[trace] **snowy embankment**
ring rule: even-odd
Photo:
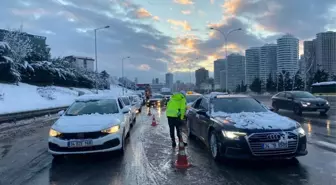
[[[52,86],[40,87],[23,83],[19,83],[19,85],[8,84],[4,84],[0,83],[0,114],[13,113],[15,112],[28,111],[60,107],[64,106],[68,106],[81,94],[92,94],[96,92],[94,89],[76,88],[72,88]],[[111,85],[110,90],[99,90],[99,93],[107,93],[115,95],[122,95],[122,88],[119,86]]]

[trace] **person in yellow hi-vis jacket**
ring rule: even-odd
[[[181,130],[182,121],[185,119],[186,107],[186,99],[184,91],[181,91],[181,92],[173,94],[167,104],[166,111],[166,115],[168,119],[168,122],[170,130],[170,135],[172,142],[172,147],[176,147],[175,134],[175,129],[176,127],[177,135],[179,141],[183,141]],[[184,142],[185,146],[188,144]]]

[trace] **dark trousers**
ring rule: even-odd
[[[172,140],[172,142],[175,142],[175,127],[177,132],[177,136],[180,142],[181,140],[182,142],[182,137],[181,128],[182,122],[179,118],[175,117],[166,117],[168,118],[168,122],[170,131],[170,136]]]

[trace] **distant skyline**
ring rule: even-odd
[[[150,83],[153,78],[159,78],[163,81],[168,68],[174,75],[174,80],[189,81],[189,70],[194,71],[202,66],[208,69],[212,78],[214,60],[224,57],[224,40],[218,31],[211,31],[209,27],[214,27],[224,32],[234,28],[242,28],[243,31],[232,33],[228,40],[228,50],[229,54],[233,52],[244,53],[245,49],[256,46],[261,46],[267,43],[276,43],[276,39],[285,34],[289,33],[300,39],[300,54],[303,53],[303,41],[315,38],[317,33],[329,30],[336,31],[336,0],[330,0],[290,0],[189,0],[182,1],[170,0],[47,0],[5,0],[1,3],[0,20],[0,28],[18,29],[22,25],[23,31],[30,33],[47,37],[47,43],[51,48],[52,56],[59,56],[76,55],[94,58],[94,44],[93,29],[104,26],[109,25],[110,29],[97,31],[98,59],[98,70],[104,69],[113,76],[121,76],[121,58],[131,55],[130,59],[125,60],[125,73],[130,80],[138,77],[139,83]],[[199,60],[186,61],[197,58]]]

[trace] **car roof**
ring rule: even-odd
[[[223,94],[217,93],[219,94],[210,94],[205,96],[208,98],[214,99],[217,98],[246,98],[251,96],[240,94]]]
[[[77,101],[91,101],[98,100],[111,99],[115,99],[113,100],[117,99],[117,96],[116,96],[112,94],[87,94],[89,95],[84,95],[80,96],[74,100]]]

